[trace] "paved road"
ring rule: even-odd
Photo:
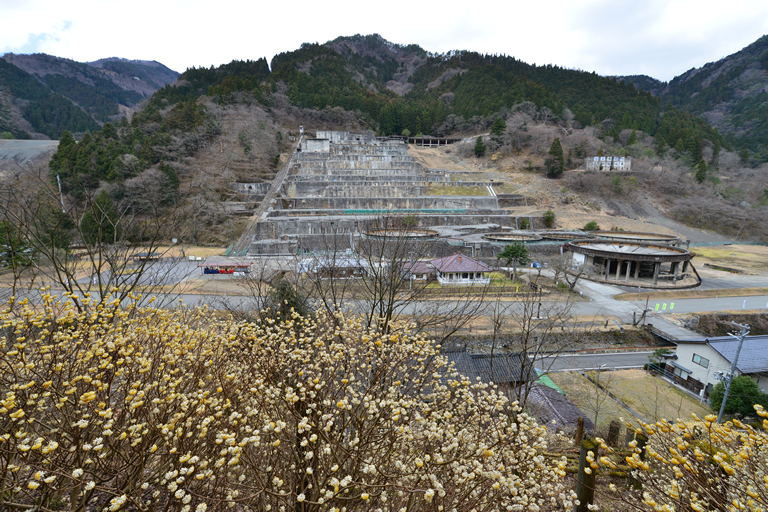
[[[648,356],[653,352],[649,351],[643,351],[639,352],[626,352],[602,354],[563,354],[558,356],[546,357],[536,361],[535,367],[545,372],[558,372],[580,370],[615,369],[642,368],[644,364],[648,363]]]

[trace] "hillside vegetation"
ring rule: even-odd
[[[434,55],[414,45],[394,45],[377,35],[340,38],[325,44],[304,44],[299,50],[276,55],[270,68],[265,59],[232,62],[218,68],[189,68],[176,83],[164,86],[132,117],[85,136],[77,146],[70,135],[63,136],[61,148],[51,163],[51,181],[60,176],[65,192],[83,197],[104,189],[117,201],[126,194],[126,182],[146,173],[163,178],[193,210],[195,241],[227,242],[238,232],[238,222],[224,213],[220,201],[237,199],[229,186],[233,181],[269,181],[280,164],[280,155],[292,147],[290,138],[300,124],[308,131],[319,129],[374,129],[381,135],[399,134],[472,135],[493,132],[485,137],[486,157],[478,158],[469,151],[461,157],[479,162],[497,162],[521,172],[552,175],[547,159],[556,138],[562,146],[561,175],[564,180],[546,200],[553,204],[574,199],[572,194],[557,192],[562,188],[575,192],[587,203],[608,214],[633,218],[647,214],[658,223],[666,216],[692,226],[744,238],[765,239],[759,216],[768,202],[760,171],[756,173],[728,148],[728,142],[706,121],[623,82],[580,71],[525,64],[511,57],[461,52]],[[634,157],[633,173],[621,175],[571,172],[595,154]]]
[[[768,35],[763,37],[736,53],[698,68],[693,68],[666,83],[644,76],[621,77],[626,81],[633,83],[638,88],[652,92],[666,104],[672,105],[704,118],[722,133],[730,145],[742,152],[744,162],[755,165],[768,160],[768,118],[765,114],[768,109]]]
[[[43,54],[24,55],[6,54],[0,61],[0,132],[9,132],[14,138],[46,137],[56,139],[65,131],[80,133],[96,130],[105,122],[119,120],[123,116],[131,113],[142,100],[164,85],[175,80],[178,74],[157,62],[135,61],[114,58],[104,59],[91,63],[83,63]]]

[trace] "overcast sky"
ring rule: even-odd
[[[390,41],[401,44],[415,43],[427,50],[438,52],[460,49],[511,55],[529,63],[552,64],[610,75],[646,74],[664,80],[738,51],[768,32],[768,0],[733,0],[717,2],[710,0],[549,0],[465,2],[322,2],[266,0],[131,0],[0,0],[0,53],[46,53],[79,61],[89,61],[111,56],[158,61],[181,73],[188,67],[218,65],[237,59],[255,59],[297,49],[302,42],[325,42],[341,35],[378,33]]]

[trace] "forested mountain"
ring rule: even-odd
[[[483,55],[465,50],[433,55],[416,45],[397,45],[376,35],[341,37],[324,44],[303,44],[300,49],[276,55],[268,68],[265,60],[229,63],[216,69],[190,68],[181,77],[180,84],[168,85],[156,93],[141,117],[150,116],[166,104],[194,99],[200,94],[210,95],[220,102],[235,101],[236,93],[246,93],[269,106],[275,95],[284,93],[294,106],[306,108],[340,107],[358,113],[371,127],[383,135],[408,133],[437,135],[488,128],[496,115],[527,102],[533,103],[545,117],[574,123],[575,127],[601,123],[607,135],[617,137],[623,129],[638,129],[653,135],[663,128],[662,139],[673,146],[681,139],[685,146],[702,147],[704,139],[722,145],[723,139],[706,122],[678,109],[664,109],[661,101],[648,92],[636,89],[632,84],[586,72],[567,69],[551,65],[535,66],[504,55]]]
[[[18,138],[29,138],[30,132],[42,134],[51,138],[58,138],[63,131],[80,132],[96,130],[105,122],[122,117],[139,102],[161,87],[175,80],[179,74],[156,62],[134,61],[114,58],[104,59],[91,63],[82,63],[43,54],[24,55],[6,54],[0,61],[0,132],[9,133]]]
[[[665,105],[671,105],[703,117],[723,135],[732,147],[742,150],[745,160],[755,163],[768,161],[768,36],[764,36],[738,52],[714,62],[689,70],[667,83],[643,76],[629,76],[622,79],[661,98]]]

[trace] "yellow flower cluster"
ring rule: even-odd
[[[643,424],[635,432],[647,442],[644,447],[636,440],[629,444],[634,453],[624,459],[643,488],[635,494],[622,492],[620,499],[658,511],[690,510],[699,511],[768,511],[768,434],[763,430],[757,431],[737,420],[718,425],[713,414],[701,419],[694,415],[692,421],[678,420],[674,423],[662,420],[654,424]],[[768,412],[757,404],[756,412],[768,425]],[[613,468],[617,466],[607,456],[600,459],[602,466]],[[602,448],[612,454],[611,449],[603,444]]]
[[[209,311],[137,309],[106,301],[87,313],[78,312],[69,301],[47,295],[42,309],[26,307],[2,313],[0,324],[4,325],[0,368],[0,456],[7,468],[0,501],[45,507],[66,502],[69,509],[89,509],[100,503],[109,510],[206,510],[235,507],[239,510],[292,510],[300,503],[322,510],[482,510],[538,510],[574,506],[564,476],[565,461],[544,459],[546,432],[492,385],[471,381],[451,370],[433,342],[400,329],[390,335],[363,329],[361,319],[343,317],[306,319],[295,316],[286,322],[238,323]]]

